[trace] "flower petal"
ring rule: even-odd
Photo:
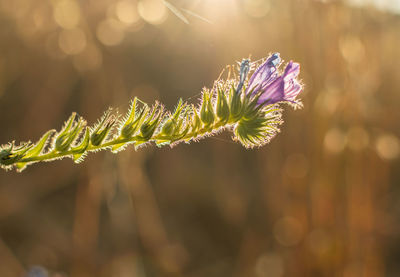
[[[292,62],[294,61],[290,61],[286,67],[285,69],[284,76],[285,81],[287,81],[293,79],[294,79],[299,75],[300,71],[300,65],[297,63]]]
[[[286,83],[285,84],[285,93],[284,100],[294,102],[297,95],[301,92],[302,88],[301,84],[295,79],[293,79]]]
[[[261,88],[267,85],[275,80],[277,76],[276,71],[276,66],[280,64],[281,59],[280,58],[279,53],[275,53],[269,57],[268,58],[262,65],[257,68],[251,77],[249,81],[247,90],[246,91],[246,95],[250,92],[255,93]]]
[[[269,104],[273,104],[282,101],[286,101],[294,103],[297,96],[301,91],[302,87],[296,78],[300,72],[300,64],[290,61],[286,67],[284,73],[278,77],[272,82],[264,84],[261,88],[263,92],[257,103],[261,105]]]
[[[284,98],[285,87],[285,83],[282,77],[283,76],[280,76],[272,82],[265,87],[262,88],[264,92],[262,94],[256,103],[261,104],[273,104],[277,102],[282,101]]]

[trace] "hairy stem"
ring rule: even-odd
[[[6,170],[16,168],[19,172],[31,164],[43,161],[48,161],[70,157],[77,163],[81,162],[88,153],[108,149],[115,153],[124,150],[128,145],[133,144],[135,148],[154,142],[159,147],[167,145],[173,146],[183,142],[189,143],[217,133],[225,129],[233,132],[233,138],[247,148],[259,147],[269,142],[279,131],[279,125],[283,122],[281,118],[282,112],[278,102],[297,103],[295,99],[301,88],[300,84],[295,79],[276,77],[273,87],[270,79],[273,72],[275,75],[279,56],[275,54],[268,59],[254,72],[252,77],[247,82],[247,76],[251,70],[250,60],[243,60],[239,72],[239,78],[230,79],[228,74],[227,80],[218,79],[211,89],[203,88],[201,102],[196,106],[179,100],[174,111],[165,111],[163,106],[158,102],[150,106],[136,98],[131,102],[130,109],[124,117],[119,117],[109,108],[94,126],[89,127],[83,118],[73,112],[60,131],[51,130],[47,132],[35,143],[28,142],[17,145],[13,142],[0,146],[0,167]],[[292,78],[296,77],[299,69],[298,65],[290,62],[284,74],[288,74]],[[267,84],[271,84],[271,90],[267,91]]]

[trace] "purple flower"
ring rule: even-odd
[[[281,61],[278,53],[275,53],[268,58],[263,64],[258,67],[250,78],[246,92],[246,94],[250,93],[255,95],[261,92],[261,96],[259,98],[257,103],[262,105],[267,104],[272,104],[283,101],[294,103],[299,103],[296,100],[297,95],[301,92],[302,86],[297,79],[300,71],[300,65],[291,61],[287,65],[283,74],[280,75],[277,69]]]

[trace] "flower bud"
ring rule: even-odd
[[[72,114],[65,124],[65,125],[63,129],[59,134],[56,139],[55,147],[56,149],[57,150],[61,152],[68,150],[69,147],[72,142],[72,140],[70,141],[69,139],[71,131],[70,131],[72,127],[76,117],[77,116],[76,113],[72,113]]]
[[[92,134],[90,138],[91,144],[95,146],[97,146],[101,145],[101,144],[107,136],[115,122],[114,120],[107,122],[104,128],[103,128],[93,133]]]
[[[205,91],[203,93],[203,100],[200,112],[200,118],[204,125],[207,126],[211,125],[214,121],[214,116],[212,104],[210,97],[209,92]]]
[[[128,138],[134,135],[137,131],[139,126],[143,121],[145,118],[145,114],[147,113],[148,109],[148,108],[146,105],[140,112],[137,116],[136,118],[128,119],[121,131],[121,137],[126,138]]]
[[[2,149],[0,152],[0,166],[2,166],[6,167],[10,165],[12,165],[16,163],[22,158],[23,158],[26,152],[31,149],[33,145],[30,143],[24,143],[19,147],[17,149],[13,149],[14,147],[14,142],[12,142],[9,147],[8,149]]]
[[[85,152],[89,145],[90,139],[90,132],[88,127],[85,127],[84,135],[79,144],[80,145],[77,145],[71,149],[74,154],[81,154]],[[74,159],[75,161],[75,156]]]
[[[156,118],[152,120],[153,116],[154,117],[157,107],[158,106],[154,107],[152,113],[148,118],[142,125],[140,128],[141,135],[143,139],[143,140],[148,141],[153,135],[155,131],[159,124],[163,111],[162,107],[161,109],[160,109]]]
[[[242,116],[243,111],[243,107],[241,99],[242,98],[240,94],[235,93],[235,91],[234,90],[232,94],[231,92],[232,97],[230,105],[231,116],[231,120],[235,122],[241,118]]]
[[[226,122],[229,118],[230,113],[229,108],[226,97],[222,90],[220,89],[218,89],[217,103],[216,108],[216,113],[221,122]]]
[[[175,126],[175,125],[172,119],[168,119],[163,125],[162,129],[162,133],[168,136],[170,135],[174,132]]]
[[[240,66],[239,79],[239,83],[236,90],[236,94],[240,94],[241,91],[248,74],[250,70],[250,60],[248,59],[243,59]]]
[[[191,107],[191,109],[193,113],[191,116],[190,120],[191,132],[195,133],[194,134],[194,137],[197,133],[197,132],[201,126],[201,121],[197,111],[193,104]]]

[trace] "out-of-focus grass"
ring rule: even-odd
[[[305,89],[303,96],[304,109],[296,112],[286,111],[282,132],[265,148],[249,151],[224,136],[170,149],[145,148],[138,152],[129,149],[117,155],[102,153],[90,156],[78,167],[68,160],[33,166],[22,173],[0,172],[0,276],[18,276],[37,264],[56,276],[178,276],[399,276],[400,232],[399,119],[400,83],[397,65],[400,55],[400,16],[369,7],[350,7],[339,1],[267,1],[245,0],[169,1],[176,7],[182,7],[208,19],[212,24],[188,15],[189,25],[185,24],[157,0],[40,1],[24,0],[8,1],[0,0],[0,94],[1,124],[0,141],[36,139],[46,130],[60,125],[73,110],[93,121],[109,106],[117,106],[122,111],[127,110],[129,100],[135,96],[150,102],[158,99],[171,108],[179,96],[196,101],[202,86],[211,84],[224,66],[249,55],[260,58],[273,51],[281,52],[282,57],[300,62]]]

